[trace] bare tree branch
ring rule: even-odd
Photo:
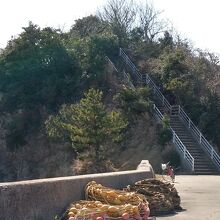
[[[126,37],[133,25],[136,17],[135,14],[135,10],[133,2],[133,0],[109,0],[106,5],[103,8],[98,14],[98,15],[102,21],[108,22],[114,34],[118,36],[120,42],[124,37]]]
[[[141,3],[137,5],[137,12],[139,27],[142,29],[143,33],[144,37],[143,35],[144,40],[148,42],[152,42],[155,38],[158,38],[160,34],[167,30],[168,26],[167,22],[164,21],[159,18],[162,12],[154,9],[153,5],[146,0],[146,2],[145,3]]]

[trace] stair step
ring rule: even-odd
[[[190,135],[190,134],[185,128],[174,126],[171,125],[172,128],[177,131],[181,133],[186,135]]]
[[[186,145],[187,150],[198,152],[205,154],[204,153],[204,152],[199,146],[195,145],[188,145],[190,144]]]
[[[195,159],[194,164],[197,165],[212,165],[212,163],[208,160],[204,160],[206,159],[201,160]]]
[[[195,167],[203,166],[208,167],[212,167],[212,166],[209,162],[205,163],[201,161],[202,162],[196,162],[194,163]]]
[[[204,153],[196,149],[191,149],[187,148],[188,151],[193,154],[198,155],[204,155]]]
[[[195,168],[195,173],[198,175],[209,175],[216,174],[216,171],[214,170],[196,170]]]
[[[195,169],[194,167],[195,171],[206,172],[215,172],[215,169],[212,169],[203,167],[199,168],[195,167]]]
[[[215,169],[213,168],[212,168],[210,164],[195,164],[195,168],[198,169]]]
[[[195,144],[189,144],[189,143],[186,145],[187,149],[197,149],[203,152],[201,148]]]
[[[200,153],[195,153],[188,151],[194,155],[195,159],[200,160],[198,159],[203,159],[203,161],[205,157],[206,158],[204,154]]]
[[[187,143],[195,143],[195,141],[189,138],[183,138],[181,137],[177,134],[181,141]]]
[[[190,147],[194,147],[200,149],[200,148],[197,143],[193,140],[191,140],[183,139],[178,136],[181,141],[186,144]]]
[[[199,156],[206,157],[206,154],[205,156],[204,152],[199,151],[195,149],[196,150],[189,149],[187,148],[188,151],[195,156]]]
[[[196,161],[204,161],[205,159],[204,155],[202,154],[197,154],[191,153],[189,150],[190,153]]]
[[[186,129],[181,128],[178,128],[171,126],[171,127],[176,133],[185,134],[190,134],[184,130]]]
[[[188,138],[194,140],[191,135],[185,132],[175,132],[177,133],[179,137],[184,138]]]
[[[194,155],[194,159],[198,161],[201,160],[203,160],[201,161],[207,160],[205,156],[204,158],[204,154],[199,154],[201,155]]]
[[[187,147],[187,150],[193,153],[200,153],[204,155],[204,152],[200,149],[197,147],[188,147],[187,145],[186,149]]]
[[[170,126],[174,128],[178,128],[186,130],[184,129],[186,128],[181,125],[175,124],[170,123]]]
[[[211,172],[213,171],[195,171],[194,174],[197,175],[219,175],[219,173],[215,171]]]
[[[190,147],[194,147],[199,148],[196,144],[196,142],[192,140],[191,142],[191,140],[183,139],[181,139],[178,135],[179,138],[182,142]]]

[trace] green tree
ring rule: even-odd
[[[77,152],[87,151],[90,157],[94,158],[98,161],[102,160],[105,153],[106,148],[105,143],[108,141],[121,141],[123,137],[122,131],[127,127],[128,123],[126,119],[124,119],[120,113],[115,111],[108,112],[102,102],[102,98],[103,94],[100,90],[91,89],[85,93],[85,97],[81,99],[79,103],[70,105],[64,105],[56,116],[51,116],[46,122],[46,129],[50,137],[62,138],[63,139],[69,141]]]
[[[119,48],[118,41],[117,37],[111,34],[105,34],[101,35],[96,35],[89,37],[76,39],[72,39],[67,47],[72,48],[71,50],[74,56],[76,57],[80,64],[80,66],[83,72],[82,77],[85,80],[97,80],[100,76],[104,75],[103,74],[104,67],[106,63],[105,57],[106,55],[112,59],[113,58],[117,57],[118,50]]]
[[[23,28],[23,32],[16,38],[9,41],[7,46],[0,57],[0,90],[3,94],[1,105],[4,109],[13,111],[18,108],[25,109],[23,108],[29,109],[41,105],[52,107],[56,106],[64,102],[70,97],[70,93],[72,94],[79,76],[80,69],[76,61],[73,56],[71,57],[64,45],[60,34],[58,31],[48,27],[41,30],[38,26],[33,24],[30,22],[28,27]]]
[[[70,34],[72,36],[80,37],[81,38],[90,36],[103,33],[104,32],[105,32],[107,27],[106,26],[105,22],[102,22],[98,17],[93,15],[89,15],[80,19],[75,20],[75,22],[73,26],[71,27]]]

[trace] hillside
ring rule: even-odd
[[[43,122],[39,129],[30,133],[24,138],[25,144],[12,150],[7,145],[7,130],[8,126],[11,122],[11,118],[15,116],[7,113],[7,117],[2,117],[1,130],[1,155],[0,174],[1,181],[11,181],[29,179],[74,175],[76,171],[81,174],[86,173],[100,172],[99,170],[95,170],[92,168],[82,171],[84,169],[79,166],[87,166],[86,162],[76,160],[76,154],[70,144],[59,141],[52,141],[46,134]],[[108,171],[132,169],[135,169],[142,159],[149,159],[157,171],[162,160],[162,153],[160,157],[159,154],[163,148],[158,142],[158,136],[157,132],[158,126],[148,113],[134,114],[124,140],[118,144],[109,145],[109,154],[108,161],[112,164]],[[120,90],[121,90],[125,82],[120,80],[113,70],[106,64],[107,71],[106,84],[111,91],[115,91],[115,95]],[[107,93],[105,97],[105,103],[108,108],[115,108],[117,104],[113,100],[114,94]],[[21,113],[16,113],[16,118],[23,114]],[[45,118],[49,117],[44,112]],[[164,155],[166,159],[166,151]],[[73,168],[77,166],[75,171]]]
[[[124,169],[134,169],[142,159],[149,159],[157,171],[161,162],[169,160],[168,153],[178,162],[179,158],[170,147],[169,142],[160,144],[162,126],[156,124],[151,115],[150,107],[152,103],[147,94],[143,99],[141,85],[136,85],[138,89],[134,91],[128,89],[129,85],[123,79],[123,66],[118,55],[119,48],[123,47],[141,71],[149,73],[171,104],[183,106],[194,122],[205,135],[218,152],[220,148],[220,95],[219,91],[220,73],[219,58],[213,53],[193,48],[187,40],[168,31],[167,26],[159,18],[157,13],[149,4],[144,8],[126,4],[126,1],[110,1],[99,16],[92,15],[76,20],[70,30],[66,32],[51,27],[41,28],[37,25],[30,22],[28,27],[24,27],[20,35],[8,41],[7,46],[1,51],[0,58],[0,167],[0,181],[11,181],[37,178],[74,175],[83,164],[79,159],[79,155],[70,139],[60,140],[51,139],[46,131],[45,124],[49,117],[57,115],[64,104],[69,105],[79,103],[85,92],[92,88],[102,91],[104,104],[109,112],[114,109],[123,115],[129,123],[124,132],[124,139],[117,143],[106,143],[109,153],[107,163],[111,164],[111,170]],[[119,67],[120,73],[116,73],[107,65],[106,55]],[[90,162],[90,167],[96,167],[81,172],[100,172],[95,168],[99,165]],[[141,18],[145,19],[146,23],[140,22]],[[118,101],[116,97],[126,98]],[[123,19],[126,12],[127,20]],[[140,8],[146,11],[142,14]],[[124,10],[118,10],[119,6]]]

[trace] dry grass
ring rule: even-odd
[[[151,120],[147,114],[137,119],[135,126],[130,129],[129,133],[125,142],[125,150],[123,151],[117,150],[115,154],[110,158],[113,162],[119,166],[121,170],[127,170],[136,169],[141,160],[149,160],[155,171],[157,171],[160,169],[160,165],[162,161],[161,153],[161,147],[157,144],[156,139],[157,141],[156,132],[156,126],[151,121]]]

